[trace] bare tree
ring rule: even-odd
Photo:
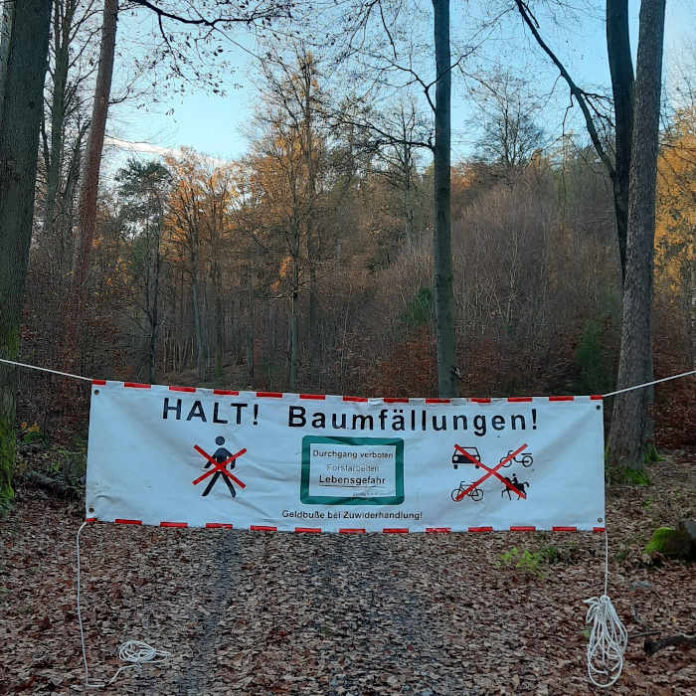
[[[80,320],[83,310],[90,254],[96,229],[97,197],[106,124],[110,99],[115,51],[118,9],[119,5],[118,0],[104,0],[103,19],[101,34],[99,64],[97,74],[90,126],[80,186],[79,203],[79,238],[76,250],[71,293],[73,308],[67,336],[67,348],[66,357],[73,356],[77,342],[75,332]]]
[[[581,110],[592,145],[605,168],[612,182],[618,246],[622,273],[625,277],[629,178],[629,171],[631,155],[631,135],[633,120],[633,75],[628,26],[627,0],[607,0],[607,45],[614,98],[614,117],[615,147],[614,160],[606,148],[601,135],[601,124],[605,119],[598,105],[602,100],[601,95],[593,94],[583,89],[575,82],[567,68],[541,35],[539,23],[532,11],[529,3],[524,0],[514,0],[517,10],[539,46],[558,69],[561,76],[568,86],[571,99],[576,101]]]
[[[373,18],[381,33],[381,46],[367,50],[370,60],[379,64],[379,81],[387,81],[386,76],[390,73],[402,76],[404,81],[401,87],[420,87],[428,104],[432,108],[434,138],[410,144],[429,148],[433,153],[433,278],[437,357],[438,393],[443,397],[457,396],[458,386],[454,316],[453,281],[451,246],[451,118],[452,71],[471,51],[463,52],[453,63],[450,39],[450,0],[432,0],[433,12],[432,34],[434,45],[435,78],[428,83],[414,68],[411,55],[404,63],[400,62],[396,30],[390,20],[399,17],[404,8],[402,3],[383,0],[359,6],[351,20],[352,25],[349,30],[350,46],[345,55],[361,52],[369,23]],[[398,136],[383,130],[373,123],[369,127],[388,143],[398,143]]]
[[[419,149],[414,143],[417,139],[417,132],[422,129],[421,120],[413,99],[401,100],[384,127],[386,131],[394,134],[394,139],[380,145],[375,152],[376,164],[375,173],[385,177],[389,184],[399,193],[401,200],[402,235],[407,247],[412,248],[415,243],[415,200],[417,193],[417,181],[418,177],[417,166]]]
[[[484,160],[497,166],[504,176],[509,180],[525,168],[542,145],[543,131],[536,120],[541,107],[530,91],[529,84],[507,71],[501,71],[486,77],[474,77],[480,86],[479,95],[483,133],[478,143],[478,149]]]
[[[186,150],[181,159],[167,158],[166,163],[173,175],[173,185],[168,207],[168,236],[171,243],[180,250],[180,256],[184,261],[184,269],[190,280],[196,364],[199,378],[204,380],[208,378],[209,362],[209,344],[207,328],[207,316],[204,305],[204,296],[203,260],[206,208],[205,180],[209,174],[209,164],[199,157],[191,150]]]
[[[224,268],[227,255],[225,243],[229,235],[229,222],[234,191],[231,168],[217,167],[203,179],[203,191],[205,206],[204,226],[207,233],[206,240],[210,249],[208,268],[209,281],[212,293],[212,320],[208,322],[208,345],[212,344],[212,351],[215,363],[216,376],[222,373],[223,355],[225,345],[225,319],[227,315],[223,298],[223,288]]]
[[[451,65],[449,0],[432,0],[434,12],[434,35],[436,74],[434,112],[435,139],[433,149],[434,185],[434,287],[438,374],[438,394],[443,397],[457,396],[457,368],[454,321],[454,307],[451,241]]]
[[[57,219],[71,203],[63,195],[61,203],[60,188],[66,168],[68,178],[74,167],[71,161],[67,163],[64,151],[66,147],[66,129],[72,124],[76,140],[82,141],[90,123],[75,118],[81,110],[80,86],[92,73],[92,67],[84,64],[91,62],[85,57],[94,35],[90,20],[94,13],[94,0],[83,3],[79,0],[68,0],[54,3],[49,66],[50,94],[42,126],[43,153],[46,176],[46,189],[44,205],[43,230],[44,236],[50,239]],[[79,157],[81,148],[73,149],[71,155]],[[70,191],[70,186],[65,186],[64,192]]]
[[[635,114],[631,161],[626,275],[624,288],[622,333],[618,380],[619,389],[650,381],[652,377],[651,321],[655,222],[655,205],[665,6],[665,0],[642,0],[641,5],[635,93]],[[642,468],[644,461],[644,448],[650,431],[648,408],[653,391],[640,388],[615,397],[609,441],[609,449],[612,462],[617,465]]]
[[[125,217],[134,226],[131,238],[131,260],[135,280],[141,285],[142,299],[142,310],[147,320],[148,368],[148,381],[153,384],[156,379],[157,351],[158,336],[161,322],[161,288],[164,262],[163,233],[166,200],[172,176],[167,168],[155,160],[143,164],[132,158],[126,167],[117,172],[116,178],[119,183],[119,193],[125,202],[124,211]]]
[[[619,248],[622,265],[622,271],[625,275],[629,195],[629,185],[632,145],[632,137],[634,114],[634,87],[633,60],[631,52],[628,13],[628,0],[606,0],[606,28],[608,57],[610,70],[614,105],[615,166],[613,174],[608,170],[612,179]]]
[[[306,274],[308,289],[307,298],[308,304],[307,341],[311,361],[318,357],[318,311],[317,270],[321,256],[322,236],[318,218],[321,179],[325,154],[325,123],[319,70],[317,61],[304,45],[296,45],[289,60],[278,57],[264,66],[264,108],[258,119],[265,132],[265,138],[257,144],[271,166],[265,170],[265,194],[274,204],[291,261],[290,311],[288,345],[290,389],[296,389],[301,348],[299,319],[302,279]]]

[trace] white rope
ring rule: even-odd
[[[71,378],[92,382],[92,378],[82,376],[64,372],[0,358],[0,363],[3,363],[33,370],[45,372]],[[689,371],[646,383],[629,387],[601,395],[604,399],[612,396],[630,391],[647,387],[660,383],[692,375],[696,375],[696,370]]]
[[[0,363],[3,363],[33,370],[45,372],[71,378],[92,382],[93,380],[90,378],[82,376],[46,368],[34,366],[29,364],[14,361],[0,358]]]
[[[119,646],[118,655],[120,660],[129,664],[122,665],[108,682],[90,683],[82,616],[81,611],[81,578],[80,555],[80,535],[87,522],[83,522],[76,535],[76,548],[77,570],[76,598],[77,613],[80,635],[85,676],[85,688],[103,688],[116,681],[121,672],[127,669],[135,667],[141,669],[143,663],[157,664],[165,661],[171,656],[168,651],[157,649],[142,641],[134,640],[127,640]]]
[[[652,386],[656,384],[680,378],[696,374],[696,370],[689,371],[646,383],[629,387],[612,392],[602,395],[605,398],[630,391]]]
[[[588,606],[586,623],[592,627],[587,648],[587,661],[588,677],[592,684],[601,688],[611,687],[620,677],[623,669],[624,655],[628,640],[628,634],[617,613],[608,595],[609,558],[608,549],[608,535],[605,530],[605,566],[604,593],[599,597],[593,597],[584,601]]]

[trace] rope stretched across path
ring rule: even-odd
[[[696,375],[696,369],[656,380],[641,384],[632,386],[601,395],[604,399],[613,396],[635,390],[649,387],[660,383],[677,379],[693,375]],[[94,379],[83,376],[19,362],[0,358],[0,363],[48,373],[70,378],[91,382]]]
[[[692,370],[687,372],[686,372],[655,380],[650,382],[621,389],[602,395],[605,398],[631,391],[648,387],[664,382],[692,375],[696,375],[696,370]]]
[[[32,370],[54,374],[65,377],[87,381],[91,382],[94,381],[90,378],[74,374],[28,364],[10,360],[0,358],[0,363],[3,363],[15,366],[22,367]]]

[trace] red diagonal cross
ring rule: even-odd
[[[517,494],[521,497],[526,499],[526,495],[509,482],[503,477],[497,473],[499,469],[513,459],[527,447],[526,443],[515,451],[511,453],[492,469],[470,455],[466,450],[455,444],[455,449],[469,459],[472,463],[485,469],[488,473],[472,484],[465,490],[459,493],[455,500],[459,501],[491,476],[495,476],[508,488]]]
[[[207,459],[214,467],[193,481],[193,485],[196,485],[217,471],[223,474],[235,482],[243,489],[245,488],[245,484],[229,472],[226,468],[227,465],[248,451],[244,448],[221,463],[218,462],[209,455],[201,448],[197,444],[193,447],[197,452]]]

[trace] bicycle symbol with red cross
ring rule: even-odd
[[[475,448],[464,448],[455,443],[454,448],[459,455],[457,463],[461,463],[466,459],[477,468],[483,468],[487,473],[469,485],[465,482],[461,482],[459,487],[451,492],[452,501],[459,502],[466,496],[477,502],[483,498],[483,492],[480,487],[488,478],[495,477],[504,484],[503,493],[507,492],[511,500],[511,492],[517,494],[517,499],[526,499],[525,489],[530,484],[518,481],[516,475],[511,478],[500,475],[497,471],[512,461],[527,448],[526,442],[516,450],[509,452],[507,456],[502,458],[498,464],[492,468],[487,466],[481,461],[480,456]]]

